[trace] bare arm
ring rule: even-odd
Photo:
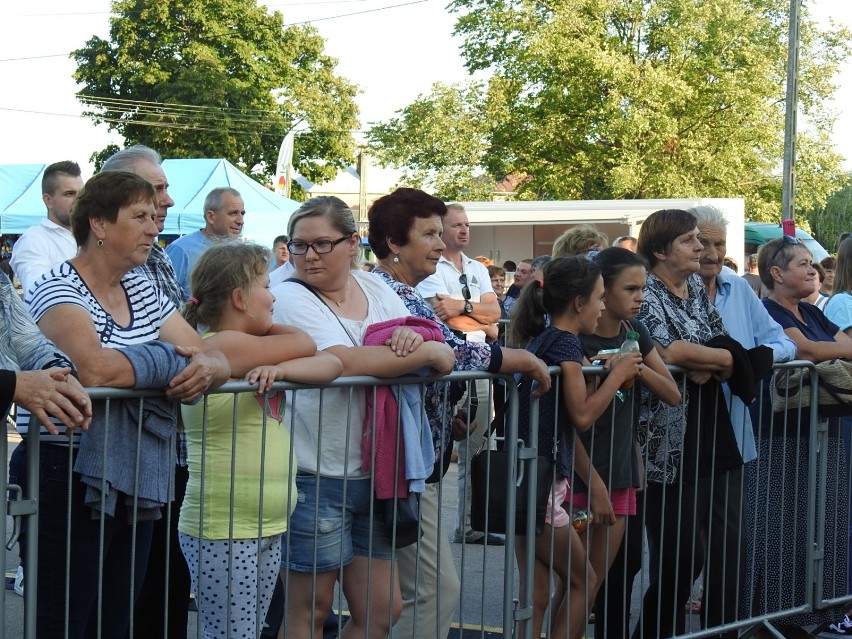
[[[208,344],[222,352],[228,361],[232,377],[242,377],[256,367],[276,365],[291,360],[302,358],[309,358],[316,353],[316,345],[313,339],[302,330],[275,323],[269,334],[262,336],[250,335],[239,331],[225,330],[211,336],[205,340]]]
[[[500,307],[496,296],[493,292],[483,295],[479,302],[471,302],[473,309],[467,316],[483,324],[492,324],[500,319]],[[439,294],[428,300],[436,314],[441,320],[450,325],[450,319],[464,315],[465,300],[459,300],[443,294]]]
[[[552,380],[545,363],[540,359],[528,351],[523,349],[503,348],[502,351],[503,359],[500,371],[502,373],[521,373],[526,377],[530,377],[538,382],[539,386],[535,393],[537,397],[549,391],[551,386]]]
[[[324,349],[343,362],[343,376],[367,375],[385,378],[405,375],[426,367],[431,367],[439,374],[447,374],[452,370],[455,362],[455,354],[448,345],[438,342],[425,342],[405,357],[399,357],[390,346],[370,346],[348,347],[340,345]]]
[[[852,338],[841,330],[835,336],[835,342],[829,342],[813,341],[809,339],[797,328],[786,328],[783,332],[797,345],[797,359],[809,360],[816,363],[838,358],[852,359]]]
[[[246,381],[252,384],[257,383],[259,393],[267,392],[275,381],[284,380],[308,384],[322,384],[333,380],[340,376],[343,370],[343,366],[339,359],[329,353],[322,351],[310,357],[302,357],[288,360],[275,365],[264,365],[256,367],[248,372],[245,376]]]
[[[605,377],[599,387],[592,394],[588,394],[580,363],[567,361],[561,363],[564,403],[571,421],[578,430],[587,431],[605,411],[624,382],[637,376],[642,362],[641,353],[629,353],[614,359],[610,373]]]
[[[671,406],[677,405],[681,400],[681,395],[677,384],[656,349],[652,349],[644,359],[643,366],[639,376],[642,381],[652,393]]]
[[[44,335],[68,355],[77,368],[80,382],[84,387],[102,387],[131,388],[135,383],[135,376],[130,361],[116,349],[102,347],[90,315],[81,307],[70,304],[61,304],[50,309],[39,320],[38,325]]]
[[[712,348],[689,342],[685,340],[676,340],[671,342],[667,348],[655,341],[655,346],[665,364],[681,366],[690,370],[696,370],[712,372],[722,372],[729,371],[733,365],[733,359],[731,354],[728,350],[719,348]]]
[[[92,408],[90,399],[76,378],[72,376],[70,368],[52,368],[47,370],[19,371],[15,373],[15,383],[14,402],[28,409],[51,434],[57,434],[56,426],[50,420],[51,416],[63,423],[69,431],[79,427],[86,431],[92,419]]]

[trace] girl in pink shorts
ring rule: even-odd
[[[583,356],[579,333],[593,333],[603,308],[604,285],[598,265],[585,258],[570,257],[551,260],[544,268],[544,281],[527,284],[512,310],[511,333],[517,343],[522,343],[549,365],[561,367],[561,379],[539,401],[538,449],[554,451],[555,473],[549,511],[543,533],[535,539],[532,630],[532,636],[540,636],[546,609],[551,608],[550,632],[552,636],[579,639],[585,630],[587,610],[597,588],[596,572],[587,560],[587,553],[563,506],[574,467],[573,453],[575,432],[588,430],[606,409],[620,386],[635,379],[641,372],[641,356],[637,353],[614,362],[599,389],[589,394],[582,371]],[[524,583],[526,539],[519,536],[516,555],[522,577],[521,592],[528,593],[528,586]],[[528,420],[519,418],[518,437],[526,440],[532,427]],[[520,397],[519,415],[528,415],[529,391]],[[551,603],[550,584],[552,577],[557,584],[557,593]]]
[[[619,550],[624,536],[626,516],[636,514],[636,494],[643,473],[636,445],[636,433],[639,423],[640,389],[649,391],[653,400],[676,404],[681,400],[677,385],[656,350],[646,327],[635,319],[643,302],[646,271],[644,258],[625,249],[609,248],[598,253],[592,260],[600,267],[605,289],[605,307],[593,330],[581,332],[580,339],[586,361],[605,363],[605,368],[615,368],[621,359],[639,357],[639,373],[636,379],[620,386],[615,393],[610,393],[606,408],[599,413],[592,428],[586,430],[576,429],[575,464],[569,499],[572,510],[591,510],[594,520],[580,535],[591,565],[598,577],[598,587],[603,581]],[[639,343],[639,353],[623,354],[619,352],[629,333]],[[598,393],[605,385],[600,375],[586,378],[591,390]]]

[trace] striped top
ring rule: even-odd
[[[57,306],[68,304],[81,307],[91,316],[102,347],[119,349],[134,344],[141,344],[158,338],[161,326],[175,310],[173,303],[148,279],[136,273],[127,273],[120,282],[125,292],[130,310],[130,323],[126,326],[118,325],[106,310],[102,307],[76,269],[68,262],[63,262],[41,277],[27,296],[26,302],[36,323],[50,310]],[[42,426],[41,440],[57,443],[67,443],[66,436],[50,436]],[[27,431],[26,424],[19,424],[18,429],[23,436]],[[64,428],[60,424],[60,433]],[[79,430],[74,434],[79,436]]]

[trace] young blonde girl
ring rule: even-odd
[[[556,450],[555,474],[543,534],[536,538],[534,567],[532,636],[540,636],[546,608],[551,605],[551,636],[578,638],[583,636],[589,603],[595,591],[598,578],[588,561],[586,552],[563,504],[569,497],[569,480],[573,472],[574,431],[587,431],[606,409],[621,386],[641,374],[643,369],[642,356],[636,353],[615,358],[609,364],[610,372],[594,392],[588,393],[582,367],[584,359],[578,334],[594,332],[603,307],[604,286],[599,267],[585,258],[571,257],[552,260],[544,267],[544,280],[537,286],[527,286],[512,310],[512,334],[517,343],[525,344],[549,365],[561,367],[561,383],[540,399],[538,451]],[[516,555],[523,581],[525,565],[523,548],[527,540],[518,537]],[[615,518],[611,509],[595,514],[595,525],[613,524]],[[557,579],[557,595],[550,601],[551,570]],[[529,424],[519,419],[519,438],[528,437]],[[568,419],[555,423],[557,414],[564,414]],[[524,400],[522,396],[520,412],[525,415]]]
[[[206,639],[234,636],[258,638],[279,570],[281,536],[296,502],[295,469],[285,417],[284,392],[268,394],[274,381],[285,380],[306,383],[325,383],[341,375],[342,363],[331,355],[316,352],[314,341],[303,331],[271,321],[274,297],[268,289],[268,250],[255,244],[231,242],[209,248],[198,261],[191,275],[191,295],[183,313],[190,324],[202,330],[204,339],[227,356],[234,377],[257,385],[257,392],[211,394],[203,403],[181,407],[188,448],[189,480],[178,526],[181,548],[188,564]]]

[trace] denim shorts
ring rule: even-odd
[[[297,504],[289,519],[288,530],[282,538],[282,568],[303,572],[328,572],[349,564],[355,556],[386,560],[394,559],[392,540],[382,521],[380,507],[373,497],[372,482],[367,478],[347,479],[323,477],[300,473],[296,478],[297,490]]]

